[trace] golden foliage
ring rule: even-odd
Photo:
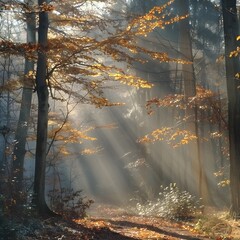
[[[164,141],[171,145],[173,148],[178,147],[182,145],[185,145],[191,142],[192,141],[197,139],[196,135],[191,132],[191,131],[179,129],[178,128],[176,129],[168,127],[164,127],[155,130],[149,134],[146,135],[139,140],[140,143],[153,143],[157,141]]]
[[[238,46],[234,51],[230,52],[229,56],[230,58],[233,57],[238,57],[240,52],[240,47]],[[240,73],[236,73],[235,76],[235,78],[240,79]],[[240,36],[237,36],[236,40],[239,41],[240,40]]]
[[[56,143],[60,141],[67,144],[70,143],[80,143],[84,140],[93,141],[97,140],[95,139],[97,138],[88,136],[88,133],[92,131],[95,128],[91,127],[86,128],[83,130],[79,130],[78,128],[74,127],[72,123],[68,120],[66,118],[62,119],[63,117],[59,116],[59,113],[54,112],[50,112],[49,114],[49,118],[48,122],[49,128],[48,137],[49,139],[53,139]]]
[[[12,92],[21,88],[22,86],[22,82],[18,80],[14,79],[15,80],[8,80],[5,84],[0,86],[0,92]]]
[[[80,143],[84,140],[95,141],[96,139],[96,138],[88,136],[86,133],[92,130],[94,128],[89,128],[83,131],[81,131],[73,127],[71,124],[67,123],[62,127],[60,134],[55,135],[56,131],[58,131],[59,127],[54,127],[49,131],[48,136],[50,138],[51,138],[55,137],[55,141],[62,141],[66,143]]]
[[[150,88],[154,85],[144,80],[139,77],[133,75],[129,75],[118,73],[110,73],[109,76],[114,78],[116,80],[120,81],[122,83],[127,84],[127,85],[136,87],[141,88]]]
[[[218,183],[219,188],[220,187],[225,187],[230,185],[230,180],[229,179],[225,179],[221,181]]]
[[[146,36],[150,33],[156,28],[159,28],[164,29],[165,27],[166,26],[177,22],[189,16],[185,15],[187,16],[178,16],[172,17],[168,14],[163,11],[174,2],[174,0],[170,0],[165,4],[161,6],[156,6],[151,9],[148,13],[142,16],[136,18],[131,21],[127,28],[128,31],[133,31],[137,35],[141,35]]]
[[[49,11],[50,22],[48,46],[45,49],[37,44],[30,44],[14,43],[10,41],[1,41],[0,52],[3,53],[24,55],[28,58],[36,59],[38,51],[43,51],[47,53],[48,61],[48,74],[47,76],[50,88],[54,88],[62,95],[69,94],[85,102],[94,104],[98,107],[120,105],[120,103],[111,103],[102,96],[104,86],[107,81],[119,81],[120,83],[139,88],[149,88],[154,86],[147,81],[131,74],[120,67],[115,67],[120,63],[128,67],[135,61],[143,62],[148,58],[161,62],[176,62],[184,64],[192,64],[184,60],[169,57],[167,53],[154,51],[141,46],[137,41],[137,36],[141,35],[145,36],[157,28],[163,28],[168,25],[180,21],[188,16],[170,16],[165,10],[174,2],[171,0],[162,6],[156,6],[146,14],[131,20],[126,27],[118,28],[115,23],[108,19],[102,19],[94,13],[76,6],[79,1],[74,4],[64,1],[54,5],[44,3],[42,6],[31,6],[24,3],[20,4],[19,8],[28,13],[33,12]],[[79,86],[73,89],[72,85]],[[144,57],[136,57],[136,55],[140,56]]]
[[[85,149],[81,151],[81,155],[92,155],[97,153],[101,151],[103,149],[101,148],[98,147],[94,148],[85,148]]]
[[[222,61],[225,59],[225,55],[221,54],[223,55],[221,55],[216,59],[216,63],[224,62]]]
[[[240,73],[236,73],[235,76],[237,79],[240,79]]]
[[[171,107],[180,109],[184,112],[188,109],[196,109],[198,112],[198,121],[202,120],[207,121],[212,123],[222,121],[227,129],[227,122],[224,115],[221,111],[223,108],[221,101],[218,94],[211,91],[200,86],[196,86],[196,94],[194,97],[190,97],[186,98],[183,94],[179,94],[169,95],[161,99],[157,98],[152,99],[147,102],[146,107],[149,115],[154,113],[154,107]],[[187,130],[176,128],[178,129],[168,127],[164,128],[157,129],[149,134],[141,138],[139,142],[146,142],[165,141],[174,147],[176,147],[187,144],[192,141],[197,139],[197,136],[191,132]],[[211,138],[218,138],[222,137],[222,132],[213,132],[209,134]],[[189,118],[185,117],[179,117],[183,122],[189,120]],[[206,111],[211,111],[211,114],[206,114]]]
[[[208,109],[212,107],[212,99],[217,96],[217,94],[211,91],[200,86],[196,86],[196,96],[187,98],[182,94],[179,94],[169,95],[163,98],[159,99],[160,98],[155,98],[148,101],[147,102],[146,107],[147,109],[149,114],[151,114],[154,112],[153,109],[154,106],[161,107],[173,107],[181,109],[192,108],[197,106],[199,109],[203,110]]]
[[[15,12],[17,8],[20,12],[28,13],[30,13],[35,12],[33,13],[44,12],[49,12],[54,10],[55,9],[53,5],[45,2],[43,4],[39,5],[29,4],[24,2],[18,1],[9,1],[9,3],[1,3],[0,6],[1,10],[10,11],[14,10]]]
[[[3,54],[7,54],[22,55],[27,57],[30,58],[34,57],[34,56],[39,49],[39,45],[38,44],[26,43],[17,43],[10,41],[5,40],[1,40],[0,43],[0,52]]]
[[[119,106],[124,104],[122,103],[114,103],[110,102],[107,98],[101,97],[97,97],[93,95],[90,98],[92,104],[94,104],[97,108],[101,108],[105,106],[105,107],[108,106]]]
[[[239,55],[240,51],[240,47],[237,47],[237,49],[233,51],[229,54],[229,57],[237,57]]]
[[[221,138],[223,135],[223,133],[217,131],[215,132],[210,133],[210,137],[213,138]]]

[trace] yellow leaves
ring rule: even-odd
[[[237,47],[237,49],[231,52],[229,55],[230,59],[232,57],[237,57],[239,55],[240,51],[240,47]]]
[[[72,154],[70,152],[68,148],[69,147],[67,147],[64,145],[60,145],[59,147],[58,145],[58,150],[60,154],[64,156],[68,156]]]
[[[218,184],[216,184],[220,187],[225,187],[229,186],[230,182],[230,180],[225,176],[226,170],[226,168],[225,170],[223,166],[219,171],[215,172],[214,171],[214,175],[217,179],[218,177]]]
[[[55,9],[54,6],[45,2],[39,6],[36,7],[36,11],[37,10],[40,12],[49,12],[54,10]]]
[[[239,55],[240,51],[240,47],[238,46],[236,49],[229,54],[229,57],[237,57]],[[237,36],[236,40],[239,41],[240,40],[240,36]]]
[[[180,94],[176,94],[172,95],[169,95],[161,99],[157,98],[151,99],[147,101],[146,107],[149,115],[153,113],[153,106],[162,107],[174,107],[182,109],[185,109],[186,105],[184,102],[184,95]]]
[[[139,140],[140,143],[153,143],[157,141],[166,141],[167,143],[168,144],[175,148],[181,146],[181,145],[185,145],[197,139],[196,135],[191,132],[191,131],[179,129],[176,129],[168,127],[164,127],[162,128],[154,130],[152,133],[146,135]]]
[[[192,64],[192,62],[186,61],[182,59],[172,58],[169,57],[167,53],[161,52],[148,52],[149,55],[155,60],[159,60],[161,62],[174,62],[182,64]]]
[[[210,137],[213,138],[220,138],[224,135],[220,132],[216,132],[218,131],[210,133]]]
[[[81,155],[92,155],[97,153],[101,151],[103,149],[101,148],[98,147],[94,148],[85,148],[85,149],[81,151]]]
[[[34,57],[36,53],[39,49],[40,48],[38,44],[26,43],[18,43],[10,41],[2,41],[4,40],[0,41],[0,52],[4,54],[8,54],[21,55],[25,56],[28,58],[34,58]]]
[[[108,106],[108,107],[111,106],[119,106],[124,104],[122,103],[114,103],[110,102],[107,98],[94,96],[95,95],[91,95],[90,98],[91,103],[97,107],[98,108],[100,108]]]
[[[1,4],[1,10],[10,10],[14,9],[14,5],[12,4]]]
[[[217,184],[219,187],[224,187],[229,186],[230,182],[230,180],[229,179],[225,179],[221,181]]]
[[[169,142],[173,142],[174,141],[173,147],[177,147],[183,145],[185,145],[191,142],[192,141],[197,139],[197,136],[191,132],[187,130],[179,130],[172,134],[172,135],[169,140]]]
[[[119,73],[109,73],[109,76],[114,78],[115,80],[119,81],[124,84],[131,86],[133,86],[139,88],[150,88],[154,85],[136,76],[132,75],[123,74]]]
[[[127,27],[127,31],[132,31],[137,35],[141,35],[146,36],[156,28],[164,29],[165,27],[166,26],[175,23],[188,17],[188,15],[171,17],[170,14],[163,13],[165,12],[163,11],[175,1],[171,0],[165,4],[161,6],[156,6],[151,9],[148,13],[144,15],[134,19]]]
[[[88,136],[86,133],[93,129],[89,129],[82,131],[81,131],[72,127],[71,125],[67,124],[65,125],[64,125],[59,134],[55,135],[56,131],[58,131],[59,127],[55,127],[50,130],[48,134],[48,137],[51,138],[55,137],[55,141],[62,141],[66,143],[81,143],[83,139],[84,140],[95,141],[96,139],[96,138]],[[51,122],[49,123],[51,124],[55,123],[53,122],[55,121]]]
[[[17,90],[22,87],[22,83],[18,80],[8,80],[5,84],[0,86],[0,92],[11,92],[15,90]]]
[[[6,4],[1,3],[0,9],[2,10],[9,11],[16,11],[16,9],[22,12],[29,13],[50,12],[53,11],[55,9],[53,5],[45,2],[44,3],[40,5],[32,4],[33,3],[27,4],[21,2],[16,1],[12,1],[12,5],[10,2],[9,4],[5,3]]]
[[[171,130],[172,129],[168,127],[164,127],[164,128],[154,130],[153,132],[149,134],[144,136],[144,137],[139,140],[140,143],[149,142],[162,141],[167,138],[165,137],[168,136]]]
[[[235,78],[240,79],[240,73],[236,73],[235,76]]]
[[[216,60],[216,63],[219,63],[224,61],[225,57],[224,55],[220,55]]]
[[[63,119],[54,112],[50,112],[49,114],[50,118],[48,122],[49,127],[48,138],[53,139],[57,142],[61,141],[65,143],[80,143],[84,140],[93,141],[97,140],[95,139],[97,138],[88,136],[87,133],[93,130],[92,126],[83,130],[82,129],[80,130],[75,127],[69,122]]]
[[[153,109],[154,106],[161,107],[175,107],[181,109],[183,109],[197,107],[202,110],[208,109],[211,108],[212,104],[212,99],[217,96],[215,93],[210,90],[204,88],[200,86],[196,86],[196,96],[192,97],[190,97],[187,99],[183,96],[185,95],[179,94],[169,95],[165,97],[160,99],[158,98],[151,99],[147,101],[146,107],[148,111],[148,114],[152,114],[154,112]]]
[[[160,233],[159,233],[156,231],[149,230],[148,228],[130,227],[126,228],[128,229],[124,229],[125,233],[125,235],[131,238],[136,239],[166,239],[168,238],[163,238],[163,235]],[[122,230],[120,229],[115,232],[123,233],[122,232]]]

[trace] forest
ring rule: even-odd
[[[235,0],[16,0],[0,0],[0,240],[64,239],[101,240],[145,239],[240,240],[240,64],[239,60],[240,46],[239,20],[240,16],[240,1]]]

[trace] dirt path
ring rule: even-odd
[[[217,232],[217,227],[220,227],[222,231],[224,226],[231,226],[231,233],[226,236],[208,237],[200,234],[195,231],[189,222],[177,222],[155,217],[147,217],[131,214],[130,211],[114,206],[98,205],[92,207],[87,218],[73,221],[62,218],[51,218],[47,219],[31,218],[22,220],[9,224],[4,227],[0,228],[0,240],[11,240],[15,239],[20,240],[33,240],[37,239],[48,240],[124,240],[174,240],[178,239],[183,240],[205,240],[209,239],[216,240],[240,240],[240,222],[229,221],[219,222],[213,226]]]
[[[187,229],[187,225],[181,223],[177,223],[172,221],[167,221],[160,218],[152,217],[135,216],[128,213],[124,210],[119,208],[100,205],[94,209],[90,213],[90,218],[86,220],[79,220],[78,223],[82,224],[88,228],[108,229],[114,233],[120,234],[117,239],[148,239],[155,240],[159,239],[172,240],[178,239],[187,240],[203,240],[210,239]],[[101,238],[106,240],[109,238]]]
[[[167,239],[172,240],[179,239],[194,240],[198,240],[209,239],[200,235],[186,230],[181,225],[176,223],[163,221],[162,219],[151,218],[137,217],[122,216],[118,217],[109,219],[102,219],[94,218],[96,219],[91,218],[90,226],[96,226],[110,229],[111,231],[119,234],[124,237],[128,237],[134,239],[150,239],[154,240],[161,239]],[[87,222],[85,226],[89,226]]]

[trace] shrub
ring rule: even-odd
[[[66,217],[75,218],[82,218],[86,216],[86,211],[94,201],[87,199],[86,198],[82,196],[82,190],[74,191],[73,189],[61,188],[60,190],[56,189],[49,191],[48,195],[50,204],[50,208],[54,211]]]
[[[213,215],[208,215],[210,216],[204,216],[198,220],[198,221],[195,226],[195,230],[206,235],[206,234],[210,236],[211,238],[216,239],[231,239],[227,237],[231,234],[232,230],[232,228],[230,224],[226,221],[225,220]]]
[[[136,207],[138,212],[140,215],[157,216],[166,218],[171,219],[188,219],[193,217],[201,210],[200,201],[197,201],[196,198],[186,191],[180,191],[176,184],[170,184],[169,187],[162,188],[162,190],[159,194],[159,198],[155,201],[149,201],[145,204],[137,203]]]

